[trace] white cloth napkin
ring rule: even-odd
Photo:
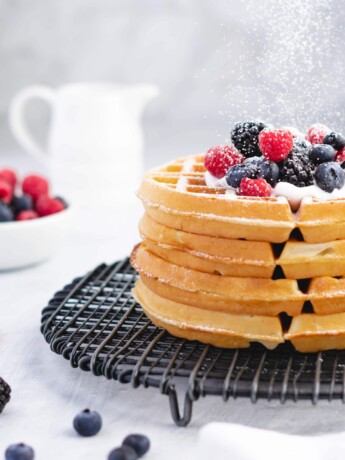
[[[223,460],[308,460],[343,460],[345,456],[345,433],[341,433],[318,436],[303,436],[291,435],[234,424],[222,423],[210,423],[202,428],[199,433],[199,437],[197,449],[198,451],[197,460],[208,460],[212,459]]]

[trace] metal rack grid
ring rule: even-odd
[[[101,265],[85,276],[77,279],[56,294],[43,311],[41,331],[52,350],[70,361],[72,366],[125,383],[131,383],[134,389],[140,385],[158,388],[161,393],[169,396],[172,417],[177,425],[186,426],[191,420],[193,402],[202,396],[219,395],[225,402],[231,397],[248,397],[253,403],[259,398],[278,399],[283,403],[287,400],[310,399],[315,405],[319,399],[342,399],[345,403],[345,351],[333,351],[305,354],[297,352],[287,343],[270,352],[260,345],[253,345],[247,349],[220,349],[212,346],[177,338],[157,327],[146,317],[141,308],[131,296],[131,289],[137,277],[127,258],[110,265]],[[181,391],[185,394],[182,413],[179,408],[178,395]]]

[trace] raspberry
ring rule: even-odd
[[[9,183],[14,190],[15,187],[17,182],[17,178],[16,173],[12,170],[8,168],[4,168],[0,170],[0,180],[3,180]]]
[[[215,177],[220,178],[224,177],[230,167],[243,162],[244,158],[234,146],[221,145],[210,148],[205,155],[204,164],[206,169]]]
[[[13,189],[12,187],[7,181],[3,180],[0,179],[0,200],[7,204],[10,203],[11,200],[13,195]]]
[[[27,220],[37,219],[39,216],[36,211],[30,210],[24,210],[26,211],[21,211],[18,215],[16,220],[18,221],[22,221]]]
[[[260,133],[259,138],[259,146],[262,153],[265,158],[272,161],[276,162],[280,162],[288,156],[291,151],[293,147],[293,137],[290,131],[282,129],[280,130],[264,130]]]
[[[53,198],[46,196],[43,195],[38,198],[36,202],[36,211],[40,217],[42,217],[46,216],[60,212],[65,209],[63,204],[62,203],[59,199]]]
[[[315,144],[319,144],[323,143],[324,137],[328,134],[329,134],[331,130],[326,126],[321,124],[313,124],[308,130],[306,136],[306,138],[310,143]]]
[[[38,175],[28,175],[23,179],[22,187],[23,193],[30,195],[35,202],[41,195],[47,195],[49,190],[49,184],[47,180],[43,177]]]
[[[337,152],[335,157],[335,161],[341,163],[345,161],[345,147],[343,148]]]
[[[245,196],[264,197],[269,197],[272,192],[272,187],[263,178],[257,179],[244,178],[241,182],[239,189],[239,195]]]

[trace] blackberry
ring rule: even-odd
[[[309,162],[308,150],[298,150],[300,151],[294,149],[289,155],[289,156],[279,163],[279,168],[280,170],[278,182],[287,182],[294,185],[298,187],[303,187],[311,185],[314,183],[313,178],[313,173],[314,169],[313,165]]]
[[[11,393],[11,389],[9,385],[0,377],[0,413],[2,412],[8,402],[9,402]]]
[[[238,150],[246,157],[250,157],[258,155],[261,155],[258,142],[259,133],[264,129],[268,127],[265,123],[258,121],[250,121],[252,122],[237,123],[231,132],[231,138],[233,143]]]

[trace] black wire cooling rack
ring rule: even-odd
[[[229,398],[246,397],[255,403],[258,398],[278,399],[283,403],[287,400],[310,399],[315,405],[319,399],[342,399],[345,403],[345,351],[332,351],[304,354],[296,352],[290,344],[285,344],[270,352],[260,345],[253,345],[247,349],[223,349],[174,337],[151,322],[131,296],[131,289],[138,276],[126,259],[110,265],[101,265],[84,277],[76,279],[56,294],[43,311],[41,331],[52,350],[70,361],[72,366],[125,383],[131,383],[134,389],[140,385],[158,388],[161,393],[169,397],[172,416],[177,425],[186,426],[191,420],[193,402],[203,396],[218,395],[226,402]],[[184,397],[183,410],[179,409],[178,396],[182,393]]]

